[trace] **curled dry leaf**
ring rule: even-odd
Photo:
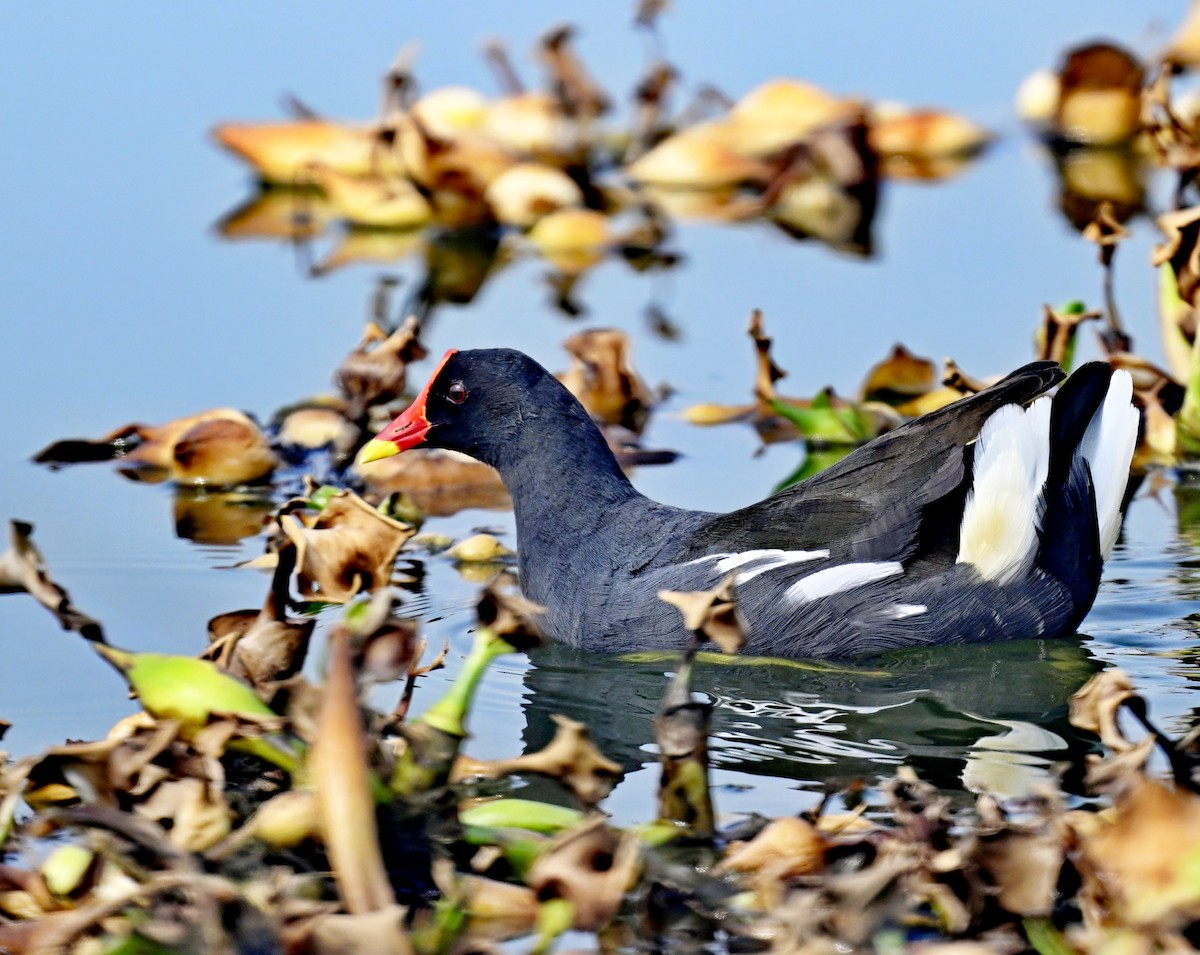
[[[236,412],[196,423],[181,433],[173,445],[167,471],[172,480],[182,485],[210,485],[218,487],[231,487],[263,480],[272,473],[279,463],[265,434],[248,416]],[[144,444],[128,456],[127,460],[137,460]]]
[[[566,900],[574,907],[574,927],[583,931],[595,931],[610,923],[640,871],[641,863],[637,837],[629,833],[620,837],[597,816],[558,837],[540,854],[527,873],[526,882],[537,894],[538,900],[544,903],[556,899]]]
[[[1139,776],[1125,792],[1118,794],[1111,817],[1082,838],[1081,852],[1095,878],[1094,888],[1118,916],[1133,928],[1176,930],[1200,917],[1200,884],[1194,876],[1200,863],[1200,795]]]
[[[401,546],[416,532],[413,528],[381,514],[352,492],[343,491],[333,495],[309,527],[293,515],[284,513],[279,519],[280,526],[296,548],[298,590],[304,598],[343,603],[362,590],[374,590],[387,584],[391,577],[393,564]]]
[[[1057,104],[1053,118],[1054,132],[1068,142],[1101,146],[1113,146],[1129,142],[1140,131],[1141,99],[1145,78],[1144,68],[1132,53],[1114,44],[1099,42],[1074,48],[1067,53],[1059,71]]]
[[[684,626],[701,641],[712,640],[724,653],[733,654],[740,651],[745,641],[744,629],[737,611],[734,588],[734,576],[730,575],[712,590],[688,592],[660,591],[658,597],[680,610],[684,618]]]
[[[578,185],[562,170],[537,163],[521,163],[503,172],[487,186],[485,198],[499,223],[528,229],[546,215],[559,209],[581,207],[584,203],[584,197]]]
[[[1136,744],[1127,738],[1119,725],[1117,717],[1121,708],[1133,700],[1144,713],[1144,702],[1135,693],[1131,682],[1124,671],[1115,668],[1103,671],[1093,677],[1071,697],[1069,717],[1072,724],[1077,727],[1097,734],[1105,746],[1119,754],[1132,749]]]
[[[126,463],[182,484],[201,484],[225,487],[262,480],[272,472],[278,463],[265,436],[250,417],[236,409],[220,408],[185,417],[157,426],[138,424],[127,425],[98,440],[70,440],[57,442],[39,452],[34,459],[41,463],[74,463],[123,457]]]
[[[318,733],[312,749],[310,764],[316,791],[324,839],[343,902],[352,915],[388,909],[395,901],[381,855],[368,762],[368,743],[361,719],[347,633],[343,630],[332,635],[329,652],[330,664],[318,719]]]
[[[1071,307],[1055,309],[1046,304],[1043,308],[1044,321],[1037,331],[1038,357],[1044,360],[1053,360],[1065,368],[1069,368],[1072,361],[1077,330],[1082,323],[1099,319],[1103,316],[1097,311]]]
[[[897,343],[888,357],[871,368],[868,372],[861,389],[861,401],[880,401],[895,405],[904,403],[932,391],[937,385],[936,368],[931,360],[911,354],[902,344]]]
[[[388,336],[374,323],[369,323],[359,345],[343,360],[335,375],[337,383],[348,401],[347,416],[353,421],[363,417],[370,406],[389,402],[403,396],[407,381],[407,369],[410,364],[427,356],[428,352],[418,340],[418,321],[411,316],[397,329]]]
[[[824,857],[824,837],[811,823],[797,817],[783,817],[770,822],[752,840],[733,844],[725,857],[716,868],[716,872],[744,872],[755,873],[767,871],[781,879],[814,872],[822,868]]]
[[[298,181],[305,167],[315,161],[350,175],[366,175],[376,168],[379,154],[376,131],[366,126],[315,120],[252,124],[223,124],[212,129],[213,138],[222,146],[251,165],[267,181],[288,185]]]
[[[247,680],[255,687],[262,688],[295,675],[302,668],[316,620],[290,621],[287,616],[288,584],[296,563],[296,547],[289,545],[281,550],[270,588],[260,611],[244,610],[219,615],[209,620],[208,631],[210,644],[205,656],[230,672]]]
[[[632,367],[630,339],[625,332],[614,329],[593,329],[573,335],[563,343],[573,359],[573,365],[558,378],[576,397],[592,417],[602,422],[621,425],[637,433],[642,431],[656,399]]]
[[[544,608],[521,595],[511,574],[500,574],[482,591],[476,606],[476,615],[480,624],[512,646],[520,650],[526,650],[541,644],[543,640],[539,623]]]
[[[384,497],[397,491],[406,492],[429,516],[448,516],[466,508],[502,510],[511,508],[511,500],[497,472],[492,468],[457,452],[438,449],[415,448],[407,452],[357,467],[374,495]]]
[[[32,541],[33,524],[14,519],[9,521],[9,547],[0,557],[0,593],[27,593],[53,613],[59,620],[64,629],[77,632],[88,640],[103,641],[101,624],[72,605],[69,593],[51,578],[42,555]]]
[[[349,455],[361,437],[361,431],[347,418],[348,406],[344,401],[328,397],[314,399],[284,410],[276,416],[276,440],[282,448],[302,452],[330,447],[339,455]]]
[[[1200,205],[1164,214],[1156,220],[1165,237],[1164,241],[1154,248],[1151,261],[1155,267],[1168,263],[1176,278],[1178,297],[1195,307],[1200,289]]]
[[[872,148],[884,157],[901,156],[917,159],[931,159],[967,155],[977,153],[987,146],[993,137],[987,130],[956,113],[931,108],[914,108],[893,104],[876,104],[870,112],[869,142]]]
[[[495,779],[505,775],[528,772],[556,778],[586,806],[593,806],[607,796],[621,776],[621,766],[604,756],[591,740],[587,727],[582,723],[556,713],[553,718],[557,728],[554,738],[540,751],[505,760],[483,761],[460,761],[455,774],[462,768],[471,776]]]
[[[231,827],[230,810],[220,792],[201,779],[189,778],[165,781],[159,784],[149,798],[135,806],[138,814],[163,826],[171,843],[179,849],[189,852],[203,852],[214,846],[229,834]]]

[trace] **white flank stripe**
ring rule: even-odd
[[[839,565],[807,575],[788,587],[784,594],[784,600],[796,604],[804,603],[900,574],[904,569],[899,562],[865,562]]]
[[[779,557],[766,560],[760,565],[755,566],[751,569],[737,575],[736,583],[740,585],[763,573],[794,564],[825,558],[829,556],[829,550],[807,552],[803,551],[789,552],[783,552]],[[719,562],[718,569],[724,571],[725,569]]]
[[[1014,581],[1028,572],[1036,554],[1040,526],[1045,504],[1043,490],[1048,470],[1049,446],[1050,398],[1043,396],[1026,409],[1014,404],[1000,408],[987,419],[974,446],[974,466],[972,487],[967,499],[960,531],[959,563],[971,563],[984,578],[1002,583]]]
[[[763,549],[743,552],[729,555],[715,555],[720,558],[715,566],[719,572],[726,573],[750,563],[761,561],[770,561],[769,566],[783,566],[787,564],[829,557],[829,550],[805,551],[790,551],[779,549]]]
[[[896,620],[901,620],[927,613],[928,607],[922,604],[894,604],[884,612],[887,617]]]
[[[1132,379],[1127,371],[1119,370],[1113,373],[1105,400],[1090,422],[1080,446],[1080,452],[1089,464],[1094,485],[1102,554],[1107,559],[1113,548],[1120,531],[1121,517],[1120,506],[1126,489],[1131,461],[1136,444],[1139,416],[1132,402]]]

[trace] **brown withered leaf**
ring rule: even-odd
[[[1096,320],[1102,317],[1100,312],[1093,310],[1078,312],[1059,311],[1048,305],[1043,305],[1043,325],[1038,329],[1037,338],[1039,352],[1038,358],[1044,360],[1052,360],[1065,367],[1079,326],[1084,322]]]
[[[171,721],[157,722],[143,711],[117,723],[102,740],[68,743],[51,748],[30,767],[27,798],[30,803],[74,801],[84,797],[102,804],[116,804],[118,797],[142,797],[169,776],[176,761],[168,751],[178,738],[178,725]]]
[[[275,417],[276,439],[281,447],[305,451],[328,447],[340,456],[350,456],[361,437],[361,430],[348,419],[348,404],[339,398],[321,397],[280,410]]]
[[[710,591],[679,592],[663,590],[658,593],[659,598],[680,610],[684,618],[684,626],[700,640],[712,640],[724,653],[734,654],[740,651],[745,641],[744,632],[737,610],[734,592],[734,575],[730,575]]]
[[[527,650],[542,644],[544,638],[541,631],[539,621],[544,608],[520,594],[515,579],[511,574],[503,573],[495,577],[480,595],[476,608],[476,616],[481,625],[488,628],[518,650]]]
[[[574,334],[563,343],[573,359],[572,366],[557,377],[573,393],[592,417],[602,422],[619,424],[637,433],[642,431],[655,401],[654,396],[632,366],[630,338],[625,332],[615,329],[593,329]]]
[[[343,902],[352,915],[389,909],[395,902],[381,854],[368,761],[368,742],[361,719],[347,631],[338,629],[330,636],[329,667],[318,718],[317,736],[311,752],[310,765],[318,800],[323,836]]]
[[[1096,42],[1073,48],[1067,52],[1059,72],[1059,97],[1054,119],[1055,132],[1066,141],[1097,146],[1113,146],[1129,142],[1141,128],[1141,95],[1145,80],[1145,70],[1134,54],[1112,43]]]
[[[1098,884],[1097,888],[1112,911],[1132,926],[1147,929],[1180,929],[1200,916],[1200,885],[1193,876],[1200,861],[1200,795],[1140,776],[1126,792],[1117,795],[1111,818],[1082,839],[1081,853],[1091,866]]]
[[[502,510],[511,509],[511,500],[498,474],[493,468],[457,452],[435,449],[415,448],[407,452],[357,467],[372,493],[372,499],[381,498],[398,491],[406,492],[429,516],[449,516],[467,508]]]
[[[595,816],[559,836],[540,854],[527,873],[526,882],[537,894],[540,902],[562,898],[573,905],[575,914],[574,927],[582,931],[597,931],[613,919],[625,895],[637,878],[642,866],[637,838],[631,832],[619,837],[600,816]]]
[[[973,858],[989,876],[998,903],[1009,912],[1024,917],[1036,917],[1049,915],[1058,898],[1057,887],[1066,852],[1063,828],[1057,817],[1050,814],[1035,826],[1017,828],[1009,824],[995,834],[980,836]]]
[[[161,425],[130,424],[96,441],[73,440],[54,444],[40,452],[34,460],[44,463],[69,463],[88,460],[105,460],[119,455],[130,466],[128,476],[140,479],[137,471],[146,471],[150,480],[168,477],[182,484],[201,484],[225,487],[262,480],[270,474],[278,463],[264,434],[248,415],[231,408],[218,408],[174,420]]]
[[[168,831],[167,837],[173,845],[186,852],[202,852],[214,846],[228,835],[231,830],[230,810],[220,793],[200,779],[188,778],[164,781],[158,785],[148,799],[136,804],[135,811],[141,816],[159,823]]]
[[[744,874],[764,905],[772,908],[783,900],[786,880],[818,872],[824,867],[825,851],[825,838],[811,823],[796,817],[783,817],[771,821],[750,841],[733,843],[725,856],[713,870],[716,875],[731,873]]]
[[[27,593],[53,613],[59,620],[65,630],[77,632],[86,639],[103,642],[103,635],[100,623],[73,606],[69,594],[51,578],[43,557],[32,541],[33,525],[13,518],[9,523],[9,547],[0,557],[0,593]]]
[[[368,324],[361,342],[342,362],[335,375],[336,382],[348,401],[347,417],[352,420],[361,420],[370,406],[389,402],[403,396],[407,381],[407,369],[410,364],[426,357],[428,353],[418,339],[419,326],[415,317],[410,316],[388,336],[373,322]]]
[[[550,88],[566,115],[583,121],[595,118],[609,111],[611,103],[607,94],[590,75],[573,48],[575,28],[569,25],[562,25],[552,29],[543,36],[539,45],[538,56],[547,71]]]
[[[880,401],[895,405],[930,392],[937,385],[936,370],[931,360],[911,354],[904,345],[897,343],[888,357],[871,368],[868,372],[861,389],[861,401]]]
[[[291,677],[302,669],[316,620],[289,621],[286,613],[289,601],[289,581],[296,564],[296,548],[290,545],[281,549],[270,588],[261,609],[236,611],[216,616],[208,624],[209,646],[204,656],[230,672],[245,679],[257,688]]]
[[[343,491],[332,495],[311,526],[306,526],[294,514],[283,514],[279,519],[280,526],[296,548],[298,590],[304,598],[343,603],[362,590],[374,590],[387,584],[391,577],[393,564],[401,547],[415,532],[412,527],[382,515],[353,492]]]
[[[375,955],[412,955],[414,950],[404,929],[408,910],[402,906],[391,905],[376,911],[353,914],[323,914],[314,919],[305,941],[315,955],[353,955],[369,951]]]
[[[467,913],[468,921],[465,931],[466,936],[476,944],[483,939],[500,941],[529,933],[535,927],[539,909],[538,899],[530,888],[471,874],[464,874],[458,877],[457,892]],[[443,896],[452,894],[443,888]]]
[[[1172,70],[1182,70],[1194,69],[1200,66],[1200,9],[1191,4],[1182,22],[1176,29],[1167,46],[1160,55],[1159,59],[1169,68],[1162,73],[1167,74]]]
[[[1073,694],[1070,700],[1069,718],[1072,725],[1097,734],[1106,747],[1117,754],[1133,749],[1136,743],[1128,739],[1118,724],[1118,713],[1122,707],[1132,703],[1144,714],[1146,705],[1136,694],[1127,674],[1122,670],[1115,668],[1096,674],[1086,684]]]
[[[1152,263],[1156,268],[1168,261],[1178,281],[1179,296],[1186,302],[1195,306],[1200,288],[1200,205],[1161,215],[1156,221],[1165,236],[1163,243],[1155,246],[1151,258]]]
[[[557,779],[587,807],[594,806],[608,795],[619,780],[622,773],[621,766],[604,756],[592,741],[586,725],[555,713],[552,717],[557,727],[555,736],[547,746],[536,752],[505,760],[459,760],[454,773],[464,772],[470,776],[496,779],[506,775],[529,772]]]

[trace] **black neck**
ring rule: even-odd
[[[651,503],[632,487],[598,429],[577,400],[549,375],[535,387],[521,410],[519,427],[494,444],[481,457],[498,470],[513,499],[522,577],[529,597],[546,604],[552,589],[569,589],[583,567],[613,560],[613,531],[629,520],[629,506],[639,511],[638,503],[651,507]]]

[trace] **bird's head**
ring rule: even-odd
[[[496,464],[501,449],[511,445],[530,418],[537,418],[547,403],[560,403],[565,392],[553,377],[526,355],[511,349],[485,349],[463,351],[449,350],[412,404],[362,448],[357,459],[360,464],[384,458],[420,445],[460,451],[486,463]]]

